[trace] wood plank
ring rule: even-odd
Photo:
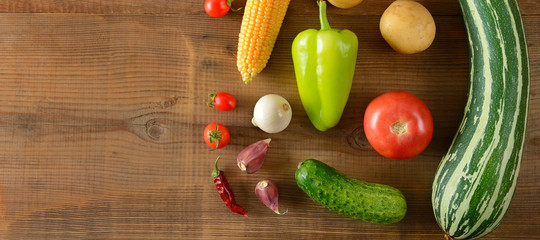
[[[241,16],[236,14],[217,20],[198,13],[164,15],[142,14],[112,15],[62,14],[0,14],[0,165],[3,169],[0,173],[0,239],[214,239],[220,237],[231,239],[301,239],[324,238],[395,239],[443,239],[431,212],[430,195],[432,177],[460,122],[465,101],[468,77],[468,54],[463,22],[460,16],[436,16],[438,36],[432,47],[422,54],[401,56],[389,48],[378,33],[378,15],[329,15],[333,27],[349,29],[357,33],[360,42],[355,80],[349,102],[340,125],[322,134],[313,128],[302,108],[296,87],[290,53],[290,45],[296,34],[305,28],[318,26],[317,17],[312,14],[287,17],[267,68],[249,86],[242,83],[236,69],[236,45]],[[403,191],[408,200],[409,210],[405,220],[385,227],[346,218],[321,208],[300,191],[294,181],[294,171],[299,161],[311,157],[318,158],[354,177],[395,186]],[[393,161],[379,156],[366,141],[361,124],[365,107],[377,95],[392,89],[407,90],[423,99],[432,111],[435,123],[435,134],[432,143],[422,155],[408,161]],[[540,139],[540,82],[539,16],[526,16],[525,21],[530,53],[532,82],[529,121],[523,164],[515,197],[504,221],[488,239],[524,239],[540,235],[540,177],[537,173]],[[293,120],[287,131],[269,136],[251,125],[251,111],[257,99],[266,93],[279,93],[289,100],[293,109]],[[219,154],[223,159],[220,166],[226,173],[239,201],[249,212],[248,220],[229,212],[219,198],[211,181],[210,171],[213,161]],[[241,174],[235,165],[236,154],[250,143],[268,137],[273,138],[266,162],[260,171],[252,175]],[[252,192],[256,182],[262,177],[270,177],[280,185],[281,203],[290,213],[279,217],[263,206]],[[226,148],[211,153],[202,140],[202,128],[211,121],[220,121],[228,127],[234,137]],[[226,113],[205,107],[206,95],[214,90],[230,92],[238,98],[238,109]]]
[[[113,1],[91,0],[66,0],[62,1],[48,0],[5,0],[0,2],[0,12],[9,13],[90,13],[94,14],[127,13],[181,14],[186,14],[205,15],[203,5],[204,1],[180,1],[158,0],[149,1],[143,0],[117,0]],[[361,4],[353,8],[347,9],[339,9],[333,6],[328,8],[329,13],[345,15],[380,15],[390,4],[393,0],[365,0]],[[417,0],[422,4],[428,8],[433,15],[457,15],[461,14],[457,0]],[[292,0],[288,12],[290,15],[303,14],[317,14],[317,9],[313,7],[316,1],[300,0]],[[536,15],[540,14],[540,3],[536,0],[518,0],[520,6],[524,15]],[[235,0],[232,5],[236,9],[244,6],[246,0]],[[235,13],[229,13],[229,15],[241,15],[242,11]]]

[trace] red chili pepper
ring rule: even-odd
[[[242,215],[248,218],[248,216],[244,208],[237,204],[233,193],[224,174],[224,172],[218,169],[217,165],[219,157],[215,161],[214,171],[213,169],[212,176],[214,179],[214,183],[222,200],[229,208],[233,212]]]

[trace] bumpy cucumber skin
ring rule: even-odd
[[[348,177],[322,162],[314,159],[309,159],[299,164],[295,174],[296,181],[298,185],[311,199],[329,209],[343,215],[373,223],[384,224],[389,224],[398,222],[405,216],[407,209],[406,200],[402,193],[396,188],[386,185],[367,182]]]

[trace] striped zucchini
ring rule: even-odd
[[[524,143],[528,108],[529,90],[529,65],[527,47],[520,11],[516,0],[459,0],[463,15],[468,36],[470,60],[470,81],[468,98],[461,124],[446,155],[442,159],[435,174],[432,190],[432,204],[435,217],[439,225],[446,234],[446,238],[461,239],[474,239],[486,235],[497,227],[507,211],[516,186]]]

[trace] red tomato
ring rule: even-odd
[[[371,101],[366,110],[364,118],[364,129],[367,139],[377,152],[386,157],[394,159],[406,159],[414,157],[423,152],[430,142],[433,134],[433,120],[429,108],[419,98],[409,93],[402,91],[392,91],[381,95]]]
[[[205,0],[204,8],[207,14],[213,17],[221,17],[225,16],[228,12],[230,8],[230,5],[227,0]]]
[[[221,92],[214,94],[210,94],[209,96],[211,99],[211,105],[216,107],[218,109],[224,111],[229,111],[235,108],[236,106],[236,100],[233,95],[230,94],[225,92]]]
[[[230,139],[230,134],[227,128],[221,124],[215,122],[206,126],[204,130],[204,139],[207,145],[214,149],[218,149],[226,146],[228,143]]]

